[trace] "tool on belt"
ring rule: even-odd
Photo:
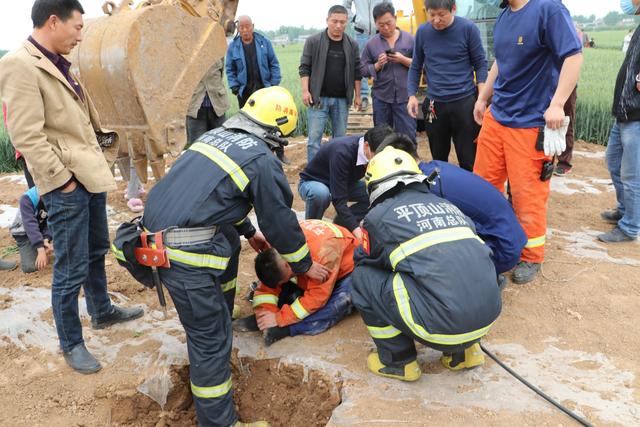
[[[157,267],[170,268],[170,262],[163,244],[162,232],[153,233],[145,232],[140,233],[141,246],[134,249],[135,258],[140,264],[151,268],[153,283],[157,291],[159,301],[165,316],[167,316],[166,301]],[[153,243],[149,244],[149,235],[153,236]]]

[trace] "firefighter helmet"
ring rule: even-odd
[[[241,110],[248,117],[260,125],[278,128],[282,136],[286,136],[292,133],[296,127],[298,116],[297,108],[294,99],[288,90],[278,85],[258,90],[251,95]]]
[[[397,149],[391,146],[387,146],[380,152],[373,157],[369,163],[365,175],[365,183],[370,196],[370,202],[372,203],[383,194],[401,184],[407,185],[414,182],[423,182],[426,178],[422,173],[413,157],[408,153],[402,150]]]

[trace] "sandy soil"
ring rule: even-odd
[[[611,227],[599,219],[600,211],[614,206],[615,197],[606,172],[602,147],[578,143],[572,173],[566,178],[553,177],[549,214],[547,257],[542,274],[534,283],[524,286],[509,284],[503,293],[503,312],[484,344],[522,375],[597,425],[640,425],[640,340],[636,332],[640,317],[640,246],[633,242],[610,247],[596,242],[594,235]],[[50,269],[26,276],[17,269],[0,275],[0,426],[184,426],[196,424],[188,386],[188,372],[184,335],[173,309],[164,320],[153,292],[134,282],[110,254],[107,259],[109,284],[114,302],[145,306],[147,314],[141,319],[101,331],[91,331],[83,300],[80,305],[87,345],[105,365],[100,373],[85,377],[69,370],[58,351],[50,306]],[[244,420],[268,419],[275,425],[307,426],[312,425],[573,425],[572,421],[521,385],[491,361],[471,372],[451,373],[440,366],[437,352],[419,346],[419,361],[425,374],[415,385],[375,377],[367,372],[364,360],[373,345],[359,316],[355,314],[320,336],[288,338],[266,349],[257,333],[235,334],[233,367],[237,406]],[[0,225],[5,227],[25,187],[17,176],[0,176]],[[286,152],[293,164],[285,168],[295,195],[294,209],[300,213],[305,209],[296,192],[298,176],[306,157],[305,145],[295,140]],[[242,298],[253,279],[253,252],[246,246],[241,255],[237,303],[242,314],[250,314],[249,303]],[[110,222],[113,227],[130,217],[123,199],[124,183],[119,180],[119,191],[109,194]],[[6,228],[0,228],[0,249],[15,245]]]

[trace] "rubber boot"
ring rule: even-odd
[[[454,371],[465,369],[470,369],[484,364],[484,356],[481,350],[479,343],[476,343],[461,352],[449,354],[443,354],[440,360],[443,365],[448,369]]]
[[[269,427],[271,426],[269,422],[265,421],[259,421],[246,423],[239,421],[238,421],[232,426],[235,427]]]
[[[416,381],[420,378],[422,373],[416,360],[413,361],[401,367],[385,366],[380,360],[377,352],[373,352],[367,356],[367,366],[370,371],[377,375],[409,382]]]

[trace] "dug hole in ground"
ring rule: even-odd
[[[636,243],[605,246],[594,237],[612,226],[601,221],[599,212],[614,207],[615,197],[604,163],[604,147],[577,143],[572,173],[566,177],[552,177],[547,254],[542,275],[526,287],[509,284],[503,293],[503,312],[483,343],[513,369],[566,406],[597,425],[640,425],[640,338],[636,332],[640,321],[640,246]],[[59,351],[50,305],[51,268],[28,276],[17,270],[0,274],[0,426],[190,426],[196,423],[189,387],[185,336],[170,301],[169,317],[164,320],[154,290],[147,290],[135,282],[110,254],[107,259],[109,286],[114,302],[145,307],[145,317],[100,331],[91,330],[83,299],[80,303],[87,347],[103,362],[102,372],[88,376],[77,374],[67,367]],[[357,312],[327,332],[318,336],[287,338],[266,349],[258,333],[235,334],[233,361],[235,402],[243,420],[266,419],[276,426],[409,425],[573,425],[573,421],[531,392],[488,359],[484,366],[465,372],[449,372],[438,363],[439,353],[418,345],[419,362],[425,375],[416,383],[407,384],[374,376],[366,370],[365,358],[374,346]],[[0,248],[15,245],[8,228],[26,186],[20,175],[0,176]],[[243,316],[252,311],[244,297],[255,276],[252,268],[254,253],[244,242],[242,251],[236,302]],[[285,169],[296,198],[293,206],[302,218],[304,205],[297,195],[298,174],[306,161],[305,141],[295,140],[286,151],[293,164]],[[118,177],[119,191],[109,194],[109,217],[112,233],[120,223],[131,218],[122,195],[126,184]],[[420,143],[423,158],[427,158],[424,141]]]

